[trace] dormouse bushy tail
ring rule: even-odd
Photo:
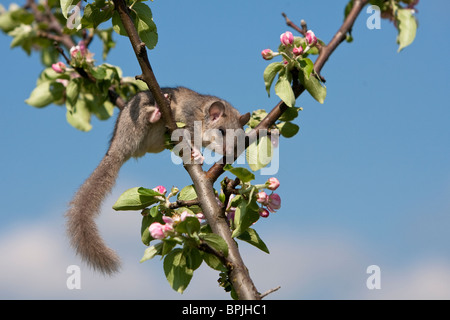
[[[121,167],[124,161],[116,157],[106,154],[98,166],[91,175],[78,190],[70,204],[70,207],[66,214],[67,220],[67,230],[71,244],[79,255],[94,269],[110,275],[118,271],[120,267],[120,260],[116,253],[105,244],[99,233],[95,220],[100,211],[102,202],[111,191],[114,185]]]

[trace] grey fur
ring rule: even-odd
[[[102,202],[111,191],[114,185],[121,167],[124,163],[132,157],[138,158],[148,153],[157,153],[163,151],[165,147],[165,126],[163,120],[153,123],[149,122],[150,117],[155,110],[155,101],[150,91],[139,93],[128,102],[118,116],[108,151],[98,166],[91,175],[78,190],[73,199],[66,214],[67,220],[67,229],[71,244],[78,254],[94,269],[110,275],[120,269],[120,259],[114,251],[107,247],[99,233],[95,220],[100,212]],[[176,88],[165,88],[161,91],[170,95],[172,112],[176,121],[185,123],[187,129],[193,133],[193,127],[194,121],[202,121],[204,130],[217,128],[234,129],[242,128],[249,118],[249,114],[241,116],[238,111],[225,101],[213,96],[202,95],[186,88],[180,87]],[[212,120],[210,114],[210,107],[215,103],[222,112],[218,119]],[[207,145],[210,141],[204,141],[203,146]]]

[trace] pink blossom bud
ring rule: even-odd
[[[302,55],[303,51],[303,49],[300,45],[300,47],[294,47],[293,49],[293,53],[295,56],[299,56]]]
[[[157,222],[153,222],[149,227],[149,231],[151,236],[155,239],[161,239],[165,238],[164,226],[161,223]]]
[[[166,224],[173,224],[174,222],[174,221],[171,217],[163,216],[162,219]]]
[[[305,38],[307,43],[309,46],[313,46],[317,43],[317,39],[313,31],[309,30],[310,31],[307,31]]]
[[[183,211],[180,217],[180,220],[183,221],[188,217],[197,217],[191,213],[186,212],[188,211]]]
[[[269,211],[274,212],[279,209],[280,209],[281,205],[281,200],[280,196],[276,193],[272,193],[268,198],[268,202],[267,207]]]
[[[201,220],[205,219],[205,217],[203,213],[197,213],[196,215],[199,220]]]
[[[62,62],[58,62],[54,64],[52,64],[52,68],[55,72],[59,73],[63,73],[65,71],[66,67],[66,65]]]
[[[266,49],[261,52],[263,59],[268,60],[269,60],[273,59],[274,55],[272,50],[270,49]]]
[[[82,40],[78,43],[78,46],[80,50],[80,52],[82,56],[86,56],[87,52],[87,48],[85,44],[85,42],[86,41]]]
[[[164,224],[162,227],[164,234],[167,235],[168,233],[173,231],[174,229],[173,230],[173,225],[171,224]]]
[[[263,191],[262,191],[257,194],[257,202],[264,204],[267,204],[269,200],[269,198],[267,194]]]
[[[271,190],[276,190],[280,185],[280,183],[278,179],[274,177],[270,177],[266,183],[268,189]]]
[[[152,189],[155,191],[158,192],[163,195],[167,192],[166,188],[160,185]]]
[[[80,52],[81,55],[80,48],[79,46],[74,46],[70,49],[70,53],[72,57],[76,57],[79,52]]]
[[[264,208],[260,208],[259,211],[259,215],[264,218],[267,218],[269,215],[270,214],[268,210]]]
[[[294,40],[294,37],[292,33],[288,31],[280,35],[280,39],[281,43],[287,46],[293,44]]]

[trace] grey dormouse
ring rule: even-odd
[[[148,153],[159,153],[165,149],[165,135],[166,129],[164,121],[160,117],[159,110],[154,98],[148,90],[137,94],[126,104],[117,117],[113,135],[107,152],[97,167],[75,194],[66,213],[67,221],[67,229],[71,244],[78,254],[91,267],[106,274],[117,272],[120,266],[120,260],[116,253],[108,247],[100,236],[95,220],[100,211],[102,202],[111,191],[114,185],[121,167],[128,159],[141,157]],[[199,121],[202,125],[202,145],[208,147],[215,146],[205,133],[207,130],[216,129],[224,134],[227,129],[242,129],[249,119],[251,114],[240,115],[238,111],[227,102],[217,97],[201,94],[183,87],[163,88],[162,92],[170,97],[170,105],[175,121],[184,123],[187,130],[193,137],[194,131],[194,122]],[[224,146],[221,153],[225,154],[231,148]]]

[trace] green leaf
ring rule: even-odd
[[[20,23],[13,19],[11,12],[6,12],[0,15],[0,28],[3,32],[7,33],[13,30],[19,26],[21,24]]]
[[[280,134],[286,138],[290,138],[294,136],[298,133],[299,129],[299,126],[291,122],[284,122],[276,125],[280,131]]]
[[[69,124],[71,124],[75,128],[82,131],[89,131],[92,129],[92,125],[90,124],[91,114],[86,102],[83,97],[79,97],[73,106],[67,99],[66,104],[67,110],[66,114],[66,118]]]
[[[181,222],[177,224],[175,228],[177,232],[181,233],[185,233],[191,236],[199,232],[200,230],[200,223],[197,217],[187,216],[184,221]]]
[[[217,251],[222,253],[225,257],[228,256],[228,245],[222,237],[214,233],[201,233],[199,236],[200,240],[201,239],[211,247]]]
[[[224,166],[224,170],[228,171],[235,175],[237,177],[243,182],[248,182],[255,179],[255,175],[247,169],[246,168],[238,167],[235,168],[230,165],[231,164],[227,164]]]
[[[151,259],[155,257],[156,255],[161,254],[163,244],[164,243],[160,242],[148,248],[144,251],[144,254],[140,261],[140,263]]]
[[[308,58],[303,58],[299,60],[297,60],[299,64],[299,65],[308,80],[310,77],[310,76],[314,69],[314,63]]]
[[[82,78],[75,78],[71,80],[70,80],[66,88],[66,97],[68,102],[72,105],[76,104],[76,102],[77,102],[80,90],[80,84],[81,86],[80,79]]]
[[[129,14],[138,32],[140,38],[146,45],[149,49],[153,49],[156,45],[158,38],[157,29],[155,23],[153,22],[151,9],[146,5],[140,2],[136,2]],[[115,10],[112,17],[113,28],[115,32],[119,34],[124,36],[128,36],[128,35],[118,14]]]
[[[280,121],[291,121],[297,118],[300,110],[302,108],[298,108],[294,107],[295,108],[290,108],[286,109],[282,115],[279,118]]]
[[[202,252],[203,259],[207,265],[213,269],[219,271],[226,272],[228,271],[227,269],[222,263],[218,257],[213,254]]]
[[[60,0],[61,11],[64,17],[67,19],[68,17],[69,10],[71,6],[74,6],[78,4],[81,0]]]
[[[290,82],[287,78],[286,76],[282,76],[280,75],[276,84],[275,85],[275,92],[280,99],[288,106],[290,107],[294,107],[295,103],[295,97]]]
[[[305,76],[304,72],[299,72],[299,80],[306,90],[310,93],[312,97],[320,103],[323,104],[326,97],[326,87],[322,85],[320,81],[314,76],[309,77],[309,79]]]
[[[246,242],[253,245],[263,251],[267,253],[270,253],[266,245],[259,236],[255,229],[251,229],[253,228],[248,228],[247,230],[237,237],[237,238]]]
[[[158,37],[156,25],[153,21],[151,9],[145,4],[140,1],[133,6],[133,10],[135,10],[137,14],[137,19],[135,23],[136,28],[141,39],[146,45],[149,50],[153,49],[156,45],[158,41]]]
[[[256,198],[257,188],[253,188],[252,192],[250,193],[249,202],[241,201],[236,208],[234,220],[235,226],[236,227],[232,234],[232,237],[238,237],[242,234],[254,223],[258,220],[260,216],[258,211],[259,207],[256,202]]]
[[[165,257],[163,265],[164,272],[169,283],[174,290],[182,294],[189,284],[192,278],[193,274],[193,270],[187,267],[187,260],[182,249],[178,248],[173,250]]]
[[[189,185],[185,187],[179,192],[179,193],[177,197],[178,200],[182,200],[187,201],[197,199],[197,195],[195,189],[193,185]]]
[[[253,171],[257,171],[267,166],[271,161],[273,156],[273,152],[271,140],[268,136],[263,136],[259,138],[259,140],[254,142],[250,144],[246,151],[246,159],[249,166]]]
[[[26,103],[32,106],[39,108],[45,107],[55,101],[59,100],[62,96],[64,91],[64,87],[62,84],[52,81],[46,81],[40,83],[31,93],[28,99],[25,100]]]
[[[194,270],[198,269],[203,261],[203,260],[202,256],[200,252],[197,248],[188,246],[183,248],[184,252],[184,254],[186,257],[186,264],[188,268]]]
[[[274,79],[279,72],[284,67],[282,62],[275,62],[270,64],[266,67],[266,68],[263,75],[266,90],[269,96],[270,96],[270,89],[274,80]]]
[[[113,206],[113,210],[140,210],[145,208],[159,201],[156,197],[161,195],[157,192],[153,190],[140,187],[136,187],[127,190],[122,194]]]
[[[398,9],[396,13],[396,17],[398,24],[398,32],[397,43],[399,44],[398,53],[413,42],[415,38],[417,29],[417,22],[412,9]]]
[[[104,5],[98,6],[96,2],[86,5],[81,22],[85,28],[93,28],[95,29],[102,23],[109,20],[111,18],[114,11],[114,7],[109,5]]]

